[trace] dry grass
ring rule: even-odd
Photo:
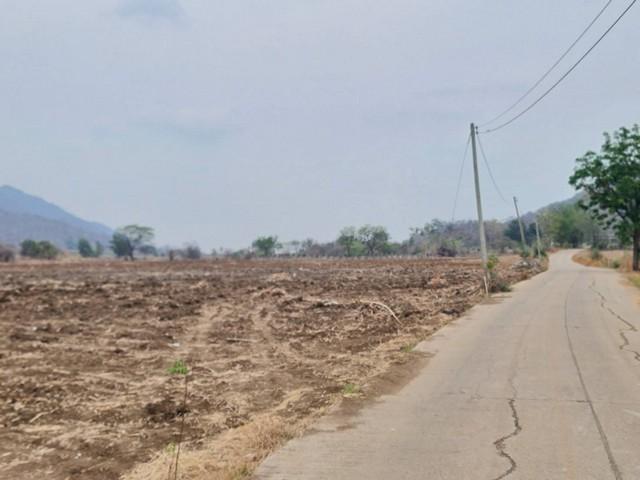
[[[632,269],[632,256],[630,251],[622,250],[600,251],[598,256],[594,258],[594,256],[590,250],[584,250],[574,255],[573,259],[574,261],[583,265],[592,267],[609,268],[615,268],[624,272],[630,272]]]
[[[624,250],[602,251],[599,258],[594,258],[590,251],[587,250],[577,253],[572,259],[576,262],[586,266],[605,268],[616,268],[619,272],[624,272],[632,285],[640,288],[640,273],[632,272],[632,252]]]
[[[179,479],[203,478],[214,480],[237,480],[249,478],[259,463],[270,453],[289,440],[301,434],[311,420],[290,423],[276,415],[265,415],[256,419],[250,424],[226,432],[218,438],[206,442],[198,448],[185,450],[181,457]],[[155,480],[165,478],[171,461],[171,452],[165,451],[148,463],[140,465],[123,478],[126,480]]]

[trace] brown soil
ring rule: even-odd
[[[1,265],[0,270],[0,372],[0,478],[23,479],[31,478],[64,479],[164,478],[182,416],[186,414],[186,444],[181,455],[181,478],[243,478],[271,450],[300,430],[349,391],[358,396],[370,396],[376,393],[376,381],[401,364],[416,364],[410,347],[481,300],[480,266],[473,260],[415,259],[329,260],[297,260],[166,262],[75,262]],[[504,257],[498,271],[512,283],[536,273],[541,268],[519,265],[514,257]],[[181,401],[182,378],[167,374],[167,368],[179,357],[190,365],[188,406],[183,408]]]

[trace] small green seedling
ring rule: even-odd
[[[401,351],[404,353],[411,353],[414,349],[416,346],[416,344],[406,344],[401,347]]]
[[[168,369],[168,373],[171,375],[188,375],[188,368],[186,364],[183,360],[176,360]]]
[[[178,437],[177,444],[171,443],[167,448],[168,453],[174,457],[170,465],[167,478],[169,480],[173,477],[174,480],[178,480],[178,469],[181,446],[183,440],[185,423],[185,419],[187,411],[188,387],[188,378],[189,370],[187,365],[184,361],[179,359],[174,362],[167,370],[168,375],[180,375],[184,377],[184,394],[181,419],[179,436]],[[172,446],[171,450],[168,449]]]
[[[355,384],[351,383],[348,383],[343,386],[342,392],[344,396],[352,396],[358,394],[360,391],[359,387]]]

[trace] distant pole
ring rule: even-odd
[[[541,258],[541,243],[539,229],[539,225],[536,217],[535,224],[536,230],[537,248],[537,252],[538,258]]]
[[[476,200],[478,220],[481,252],[483,272],[484,277],[485,293],[489,295],[488,255],[487,252],[487,247],[484,224],[480,189],[478,165],[477,158],[476,135],[477,134],[475,125],[471,122],[470,131],[471,129],[472,150],[475,186]]]
[[[518,206],[517,199],[514,195],[513,199],[515,207],[517,217],[517,221],[518,221],[521,239],[522,247],[523,252],[525,252],[527,247],[524,229],[521,219]]]

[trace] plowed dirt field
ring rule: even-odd
[[[382,379],[403,378],[402,368],[421,362],[411,347],[482,299],[480,265],[474,260],[442,259],[406,259],[328,260],[292,259],[288,260],[212,260],[193,262],[124,262],[108,261],[2,265],[0,271],[0,478],[21,480],[30,478],[65,479],[166,478],[183,414],[186,426],[180,466],[180,478],[245,478],[268,451],[305,428],[314,418],[345,397],[373,397]],[[521,265],[516,257],[502,257],[498,270],[511,284],[537,273],[541,267]],[[190,368],[188,404],[182,404],[182,378],[168,374],[167,369],[177,359],[183,359]]]

